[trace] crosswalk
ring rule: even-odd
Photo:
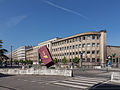
[[[69,79],[61,81],[55,82],[53,84],[62,86],[75,88],[82,89],[87,89],[95,85],[96,84],[101,83],[107,81],[107,79],[101,78],[93,78],[80,76],[78,77],[76,77]]]

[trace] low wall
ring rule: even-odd
[[[118,82],[120,83],[120,72],[112,72],[111,77],[111,81]]]
[[[35,70],[34,68],[30,68],[30,69],[23,70],[19,69],[0,69],[0,73],[6,74],[10,74],[15,75],[15,74],[26,75],[24,74],[30,75],[34,74],[35,75],[57,75],[64,76],[68,76],[72,77],[72,70],[61,70],[57,69],[59,70],[55,69],[37,69]]]

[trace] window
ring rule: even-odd
[[[92,54],[95,54],[95,51],[92,51]]]
[[[93,34],[92,37],[93,41],[95,38],[95,36]]]
[[[83,48],[85,48],[85,44],[83,44]]]
[[[87,40],[91,39],[90,38],[89,34],[87,37]]]
[[[90,62],[90,58],[87,58],[87,62]]]
[[[78,47],[78,45],[76,45],[76,50]]]
[[[92,43],[92,47],[95,47],[95,43]]]
[[[74,50],[74,46],[73,44],[73,48]]]
[[[99,51],[97,51],[97,54],[99,54]]]
[[[92,58],[92,62],[95,62],[95,58]]]
[[[90,43],[87,43],[87,48],[91,47],[90,46]]]
[[[79,41],[81,42],[81,37],[79,37]]]
[[[71,50],[71,45],[70,48]]]
[[[85,51],[83,51],[83,55],[85,55]]]
[[[66,53],[65,54],[66,56]]]
[[[61,47],[60,50],[61,52]]]
[[[78,52],[76,52],[76,55],[78,55]]]
[[[69,55],[69,53],[66,54]]]
[[[85,40],[85,36],[83,36],[83,40]]]
[[[79,44],[79,48],[81,48],[81,44]]]
[[[115,59],[113,59],[113,63],[115,63]]]
[[[97,43],[97,47],[99,47],[99,43]]]
[[[74,51],[73,54],[74,56]]]
[[[67,46],[67,49],[69,49],[69,46]]]
[[[74,39],[73,37],[73,41],[74,43]]]
[[[97,58],[97,62],[100,62],[100,60],[101,59]]]
[[[81,54],[81,51],[79,51],[79,54]]]
[[[69,43],[69,40],[67,40],[67,43]]]
[[[66,45],[66,41],[65,39],[65,43]]]
[[[76,36],[76,43],[78,39]]]
[[[70,42],[71,44],[71,39]]]
[[[97,36],[97,39],[99,39],[99,36]]]
[[[87,51],[87,54],[90,54],[90,51]]]
[[[71,56],[71,51],[70,54]]]

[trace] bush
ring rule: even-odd
[[[79,63],[79,58],[77,57],[76,56],[73,60],[74,63]]]
[[[62,60],[62,64],[63,62],[65,64],[67,61],[66,57],[65,56]]]
[[[52,61],[54,61],[54,63],[58,63],[58,59],[56,58]]]

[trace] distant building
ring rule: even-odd
[[[107,45],[107,58],[110,56],[112,56],[112,64],[114,64],[119,63],[120,65],[120,46],[113,46]]]
[[[13,51],[12,52],[12,59],[15,60],[25,60],[26,58],[26,51],[30,48],[32,47],[30,46],[23,46],[21,47],[20,47],[16,49]],[[7,56],[10,58],[11,58],[11,54],[10,52]]]

